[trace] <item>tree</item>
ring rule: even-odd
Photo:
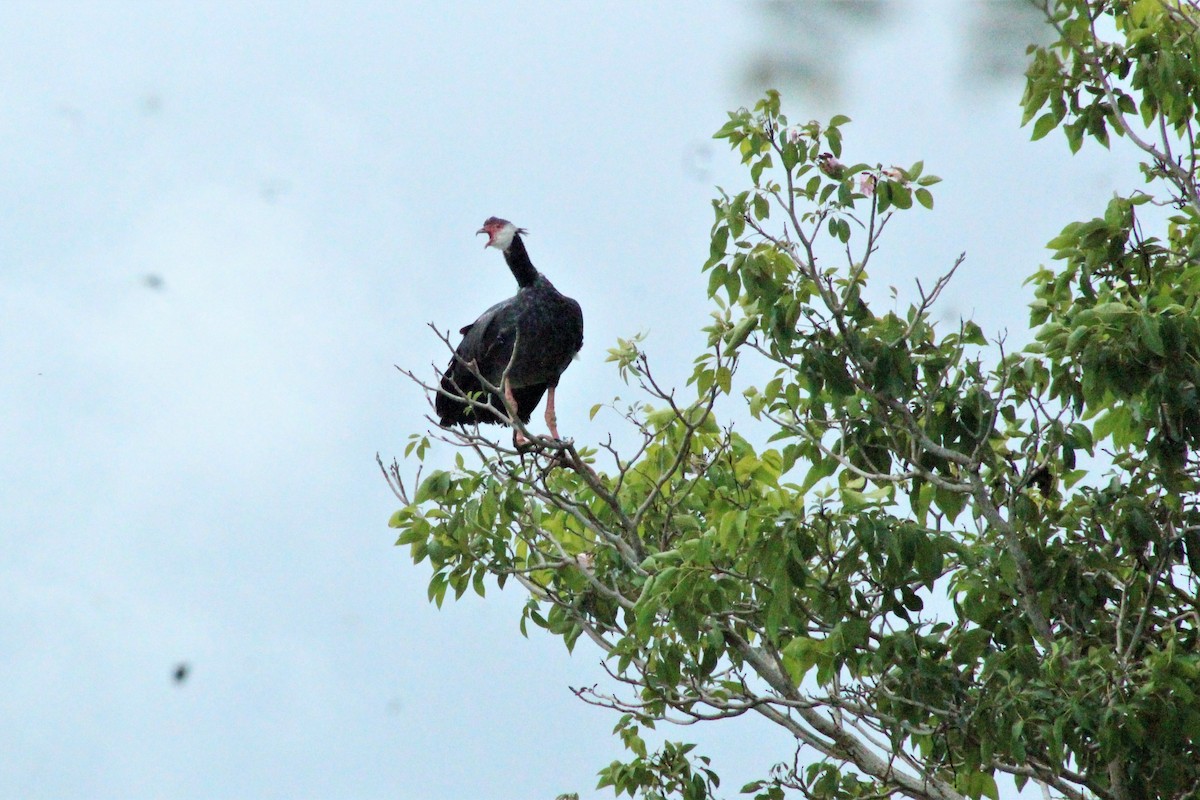
[[[798,752],[742,791],[757,798],[998,797],[997,778],[1039,783],[1049,796],[1125,799],[1195,797],[1200,791],[1200,458],[1200,209],[1194,119],[1200,99],[1200,7],[1176,0],[1055,0],[1042,5],[1058,39],[1032,51],[1023,108],[1035,140],[1061,128],[1071,149],[1123,136],[1140,150],[1146,186],[1110,200],[1099,217],[1070,224],[1049,245],[1056,266],[1032,272],[1031,344],[1013,353],[968,321],[941,331],[930,316],[957,263],[903,314],[875,311],[864,297],[870,263],[893,216],[934,202],[924,168],[840,163],[845,117],[796,125],[785,117],[777,93],[732,114],[720,132],[748,167],[750,187],[717,198],[707,279],[716,317],[686,391],[660,386],[636,340],[620,342],[609,358],[645,398],[625,414],[640,442],[632,454],[530,436],[536,447],[523,455],[472,429],[433,436],[461,447],[452,470],[432,470],[409,494],[396,462],[386,471],[404,505],[390,520],[417,562],[429,561],[431,600],[516,580],[530,595],[522,617],[574,646],[581,637],[602,650],[618,691],[577,689],[581,699],[619,711],[617,729],[631,757],[600,770],[601,784],[632,796],[704,798],[714,794],[720,777],[687,743],[669,742],[650,753],[641,732],[664,720],[717,720],[752,711],[793,734]],[[745,398],[758,445],[718,419],[723,404]],[[737,367],[752,358],[772,364],[774,375],[762,386],[740,386]],[[432,438],[416,434],[404,455],[425,459]]]

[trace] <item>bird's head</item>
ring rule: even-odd
[[[524,229],[518,228],[509,221],[496,217],[489,217],[477,234],[488,234],[488,240],[485,244],[485,248],[491,246],[503,251],[507,251],[517,233],[524,234],[528,232]]]

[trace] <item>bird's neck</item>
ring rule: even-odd
[[[539,273],[533,265],[519,235],[515,235],[510,245],[504,252],[505,259],[520,287],[527,287],[534,283]]]

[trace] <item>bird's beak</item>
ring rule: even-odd
[[[486,229],[482,228],[476,232],[476,235],[487,233]],[[491,244],[491,238],[489,234],[488,242],[486,242],[484,246],[485,248]]]

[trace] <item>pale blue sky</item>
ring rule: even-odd
[[[425,400],[391,366],[441,365],[446,355],[424,323],[456,329],[514,288],[500,258],[472,234],[489,214],[529,227],[533,261],[585,309],[586,347],[558,391],[559,427],[580,442],[597,443],[613,429],[612,415],[587,420],[589,407],[628,392],[603,357],[617,337],[647,331],[646,347],[667,382],[682,383],[701,344],[711,186],[741,187],[738,165],[710,136],[731,108],[757,99],[751,68],[764,53],[799,52],[838,76],[820,86],[781,85],[792,119],[848,113],[847,160],[912,164],[941,175],[936,210],[896,220],[875,264],[878,296],[940,273],[965,249],[969,258],[947,296],[946,320],[970,313],[990,332],[1026,324],[1024,277],[1046,258],[1041,246],[1069,220],[1099,212],[1118,179],[1132,186],[1128,162],[1094,150],[1072,160],[1058,140],[1032,144],[1018,126],[1020,81],[973,68],[990,33],[968,3],[892,3],[874,25],[854,20],[807,43],[754,5],[610,3],[64,3],[6,1],[0,14],[0,630],[0,796],[28,798],[547,798],[568,790],[592,798],[596,770],[619,754],[611,715],[576,702],[566,687],[604,680],[585,642],[571,658],[547,636],[519,637],[515,591],[436,609],[425,603],[426,565],[414,567],[385,524],[395,504],[378,474],[373,453],[399,454],[410,432],[425,430]],[[748,718],[669,734],[702,739],[730,793],[792,751],[766,723]],[[178,661],[193,666],[184,686],[169,680]]]

